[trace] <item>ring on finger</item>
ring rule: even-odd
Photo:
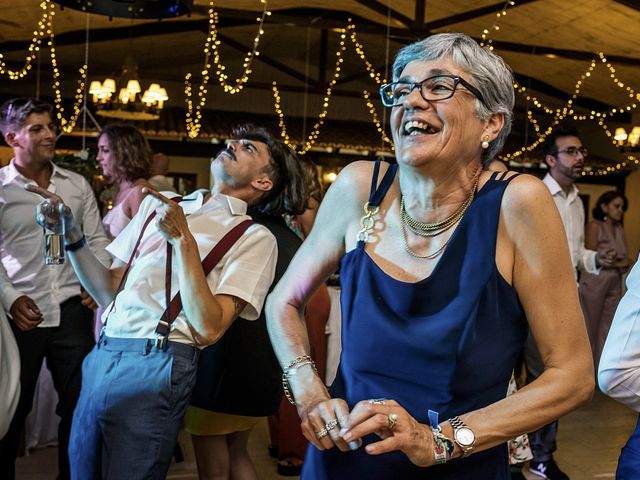
[[[328,435],[328,431],[327,428],[322,427],[319,431],[316,432],[316,437],[319,441],[320,440]]]
[[[392,413],[388,415],[388,426],[389,430],[393,430],[395,428],[397,421],[397,414],[393,413]]]
[[[338,424],[338,420],[337,419],[333,419],[326,423],[325,428],[328,431],[330,431],[334,429]]]
[[[374,399],[370,399],[369,398],[368,403],[373,405],[374,404],[384,405],[386,399],[384,398],[376,398]]]

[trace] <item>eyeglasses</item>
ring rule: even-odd
[[[449,75],[437,75],[426,79],[420,82],[395,82],[383,85],[380,89],[380,93],[383,105],[386,107],[392,107],[400,105],[411,92],[417,87],[423,99],[427,101],[438,101],[447,99],[453,96],[458,85],[461,84],[474,95],[484,104],[486,104],[479,90],[468,82],[459,76]]]
[[[565,153],[569,155],[574,157],[578,155],[580,152],[585,159],[588,155],[588,150],[587,148],[583,146],[579,147],[571,146],[561,150],[557,150],[556,154],[561,153]]]

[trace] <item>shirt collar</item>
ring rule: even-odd
[[[246,215],[247,210],[248,206],[246,202],[238,198],[219,193],[217,194],[213,194],[211,200],[214,200],[221,204],[228,210],[231,215],[235,216],[239,216]]]
[[[17,178],[22,177],[22,176],[15,167],[14,162],[15,158],[12,158],[9,163],[6,167],[2,185],[5,186],[13,182]]]
[[[544,178],[543,181],[549,189],[552,196],[560,195],[567,198],[570,202],[571,201],[578,196],[578,189],[574,182],[573,186],[569,193],[570,194],[566,194],[556,179],[552,177],[550,173],[547,173]]]
[[[5,186],[11,183],[17,179],[19,179],[23,181],[25,185],[30,183],[34,183],[32,180],[27,178],[19,172],[15,165],[15,157],[11,159],[11,160],[7,166],[6,174],[1,185]],[[51,162],[52,167],[51,182],[54,183],[54,178],[56,177],[69,178],[69,173],[65,170],[56,166],[55,163]]]
[[[229,213],[234,216],[241,216],[246,214],[248,207],[246,202],[238,198],[222,194],[212,194],[212,196],[207,203],[211,201],[218,203],[228,210]],[[184,201],[180,203],[185,212],[192,213],[204,206],[204,198],[208,191],[204,189],[199,189],[183,197]],[[172,198],[180,195],[174,194]]]
[[[65,178],[69,178],[69,172],[66,170],[57,166],[54,162],[51,162],[53,168],[52,173],[52,178],[59,176]]]

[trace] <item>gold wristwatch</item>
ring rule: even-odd
[[[449,422],[453,428],[454,434],[453,434],[455,443],[462,449],[462,458],[469,456],[473,451],[476,441],[474,432],[463,422],[456,416],[449,419]]]

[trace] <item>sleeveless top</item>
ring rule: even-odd
[[[452,235],[433,272],[426,278],[414,283],[399,281],[386,274],[365,251],[365,241],[359,241],[356,248],[344,255],[340,264],[342,323],[342,350],[338,372],[331,390],[332,397],[344,399],[351,409],[359,401],[374,398],[394,399],[420,423],[428,424],[428,409],[439,413],[440,421],[481,408],[505,398],[511,374],[526,338],[528,327],[523,309],[514,290],[498,272],[495,260],[497,234],[502,196],[511,178],[499,177],[496,171],[477,194]],[[374,479],[510,480],[507,448],[504,444],[445,464],[424,468],[413,465],[402,451],[375,456],[368,455],[363,447],[351,452],[341,452],[337,448],[321,451],[309,445],[301,479]],[[378,163],[373,175],[370,204],[378,206],[393,181],[398,166],[392,164],[377,190]],[[365,444],[381,440],[376,435],[363,438]]]
[[[113,240],[121,233],[131,220],[131,218],[124,212],[124,202],[121,202],[114,205],[104,216],[102,220],[103,226],[108,237]]]

